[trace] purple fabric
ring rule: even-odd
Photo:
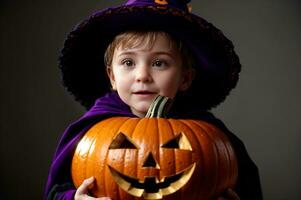
[[[59,194],[58,195],[56,198],[58,200],[73,200],[74,198],[74,196],[76,191],[75,189],[72,189],[62,192]]]
[[[136,117],[130,111],[129,107],[123,102],[115,92],[107,94],[103,97],[96,100],[95,105],[78,120],[71,124],[65,131],[62,136],[60,140],[51,165],[49,173],[46,187],[45,192],[44,199],[47,199],[50,192],[54,186],[66,183],[71,181],[70,168],[70,164],[72,157],[73,153],[78,142],[89,128],[97,122],[103,119],[108,118],[114,116],[123,116]],[[75,192],[74,187],[66,191],[62,194],[58,194],[57,199],[73,199],[74,193]]]

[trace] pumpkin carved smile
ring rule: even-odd
[[[118,185],[121,188],[128,193],[134,196],[139,197],[144,197],[144,199],[162,199],[166,195],[172,194],[184,186],[190,179],[194,171],[196,165],[197,164],[193,163],[181,171],[171,175],[166,175],[161,178],[161,181],[156,175],[147,175],[143,177],[143,180],[126,175],[120,172],[111,165],[108,164],[111,174],[114,180]],[[109,147],[110,150],[122,150],[131,149],[135,151],[139,151],[140,147],[135,141],[125,134],[120,132],[113,140]],[[192,151],[191,145],[185,134],[181,132],[161,145],[161,148],[170,150],[175,149],[186,151]],[[142,165],[142,170],[152,169],[155,171],[160,171],[160,164],[157,162],[153,153],[149,152],[146,157]],[[112,156],[112,160],[116,161],[117,159]]]
[[[193,173],[195,169],[196,164],[195,163],[183,171],[171,176],[165,177],[159,181],[157,177],[151,176],[153,177],[145,177],[143,181],[141,181],[135,178],[127,176],[117,171],[113,167],[109,166],[112,176],[115,181],[119,186],[121,188],[130,194],[137,197],[144,197],[144,199],[161,199],[165,196],[175,192],[180,189],[184,185],[185,185],[190,178]]]

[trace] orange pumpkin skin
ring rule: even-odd
[[[102,121],[93,126],[85,135],[78,145],[73,158],[72,165],[72,176],[75,186],[78,187],[82,183],[84,179],[94,176],[96,180],[91,191],[95,197],[108,196],[115,200],[157,199],[178,200],[206,200],[213,199],[220,195],[225,189],[234,187],[238,176],[238,168],[235,154],[229,140],[223,132],[214,126],[206,122],[197,120],[182,120],[159,118],[140,118],[114,117]],[[179,180],[185,184],[178,186],[174,184],[176,189],[168,187],[163,195],[150,191],[150,195],[134,196],[120,187],[120,183],[116,183],[116,176],[112,174],[112,169],[117,172],[131,178],[136,178],[142,183],[146,182],[144,177],[156,177],[158,181],[162,181],[164,177],[169,177],[184,171],[193,166],[195,166],[187,180]],[[187,148],[187,144],[181,147],[174,147],[172,140],[182,134],[188,141],[190,148]],[[118,146],[116,139],[121,133],[134,143],[134,146],[128,145]],[[145,163],[151,153],[153,159],[148,163],[152,166],[146,166]],[[115,147],[111,144],[115,141]]]

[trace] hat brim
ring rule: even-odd
[[[62,74],[62,80],[65,87],[74,95],[75,99],[87,108],[91,107],[96,99],[110,91],[110,83],[106,74],[106,68],[104,65],[104,53],[107,47],[117,34],[130,30],[157,30],[164,31],[181,40],[191,51],[195,59],[195,66],[197,74],[190,89],[185,94],[184,98],[188,98],[192,100],[198,108],[207,110],[221,103],[229,93],[236,85],[241,67],[238,57],[235,52],[231,41],[226,38],[222,32],[202,18],[187,12],[171,7],[148,6],[122,6],[98,11],[93,14],[87,19],[80,23],[74,30],[70,32],[66,40],[59,59],[59,63]]]

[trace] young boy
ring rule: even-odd
[[[93,177],[84,181],[76,191],[73,185],[70,174],[70,163],[77,143],[88,129],[100,120],[113,116],[144,117],[153,99],[158,95],[167,96],[175,100],[170,113],[170,117],[177,118],[188,118],[205,120],[221,128],[228,136],[237,154],[239,165],[239,179],[235,192],[229,189],[221,199],[262,199],[260,184],[257,168],[249,157],[241,141],[226,129],[224,125],[211,114],[207,110],[223,101],[237,81],[240,65],[231,43],[216,29],[202,19],[189,13],[185,1],[163,1],[155,0],[133,1],[129,0],[126,5],[97,12],[81,24],[71,33],[66,41],[60,60],[64,84],[77,100],[90,110],[83,117],[68,127],[59,144],[50,171],[45,196],[48,199],[95,199],[88,194],[88,186],[94,182]],[[108,196],[97,199],[110,199]],[[110,88],[116,92],[109,92]]]
[[[194,73],[194,69],[186,63],[183,63],[183,59],[181,53],[180,45],[175,42],[167,33],[161,32],[128,32],[117,36],[113,43],[109,46],[108,51],[112,51],[106,53],[107,61],[107,70],[113,90],[116,90],[119,96],[130,108],[132,113],[139,117],[144,117],[148,110],[152,102],[157,95],[166,96],[172,99],[175,97],[178,92],[185,91],[190,85],[193,79]]]

